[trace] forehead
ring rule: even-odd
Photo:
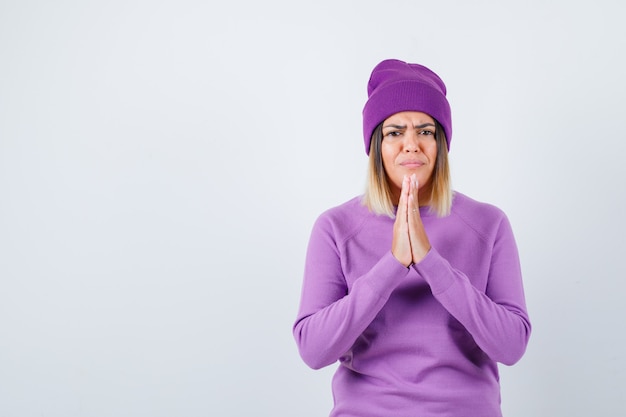
[[[434,120],[431,116],[427,114],[422,112],[412,111],[405,111],[403,112],[396,113],[386,119],[383,123],[383,127],[388,124],[401,125],[422,125],[428,123],[435,124]]]

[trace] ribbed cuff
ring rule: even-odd
[[[366,282],[374,292],[378,293],[381,297],[388,298],[391,293],[403,280],[412,271],[400,263],[389,250],[368,273],[366,278]]]
[[[454,284],[455,278],[452,268],[446,259],[445,259],[439,254],[435,248],[431,247],[430,251],[427,254],[419,263],[412,266],[426,281],[429,285],[433,294],[435,295],[444,292]]]

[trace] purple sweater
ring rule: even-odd
[[[496,362],[512,365],[523,356],[530,334],[530,324],[526,310],[518,253],[511,227],[504,213],[496,207],[475,201],[459,193],[455,193],[450,216],[439,218],[423,207],[420,211],[432,248],[420,263],[407,268],[400,264],[391,253],[393,219],[372,214],[355,198],[322,214],[314,225],[307,253],[300,308],[293,330],[302,359],[311,367],[317,369],[340,361],[332,383],[334,403],[331,417],[417,417],[441,416],[490,417],[501,416],[499,378]]]

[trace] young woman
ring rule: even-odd
[[[365,149],[369,157],[369,178],[365,194],[323,213],[314,224],[308,247],[300,307],[293,331],[302,359],[315,370],[340,361],[332,383],[334,403],[331,417],[501,416],[497,362],[510,365],[518,361],[526,350],[531,328],[525,304],[518,253],[511,227],[504,213],[494,206],[478,202],[451,190],[448,157],[451,135],[451,114],[443,81],[425,66],[386,59],[374,68],[368,84],[368,98],[363,111]]]

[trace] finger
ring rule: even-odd
[[[409,177],[405,175],[403,178],[402,186],[401,190],[401,194],[406,195],[407,195],[407,197],[410,192],[411,182],[410,177]]]
[[[419,263],[430,249],[430,243],[424,227],[419,209],[418,193],[419,185],[416,176],[412,174],[410,185],[410,192],[408,198],[408,230],[413,263]]]
[[[402,182],[401,193],[398,205],[398,209],[396,214],[397,218],[401,218],[405,221],[407,220],[408,212],[408,200],[410,189],[410,179],[405,175]]]
[[[418,184],[417,179],[414,173],[410,178],[408,201],[407,208],[410,216],[415,215],[419,216],[419,212],[418,189]]]
[[[409,217],[413,218],[414,220],[415,216],[419,216],[419,209],[413,194],[410,194],[408,198],[408,205],[407,203]]]
[[[419,186],[416,174],[411,175],[411,193],[414,197],[414,202],[417,208],[419,209],[419,205],[418,196]]]
[[[409,205],[408,228],[409,237],[412,255],[412,262],[416,264],[420,262],[427,254],[431,247],[429,240],[424,227],[419,209],[419,205],[417,197],[417,185],[414,185],[412,193],[409,196]]]
[[[405,266],[410,265],[413,257],[410,245],[408,226],[408,212],[407,208],[409,196],[410,182],[408,176],[403,179],[401,194],[395,219],[392,246],[392,254]]]

